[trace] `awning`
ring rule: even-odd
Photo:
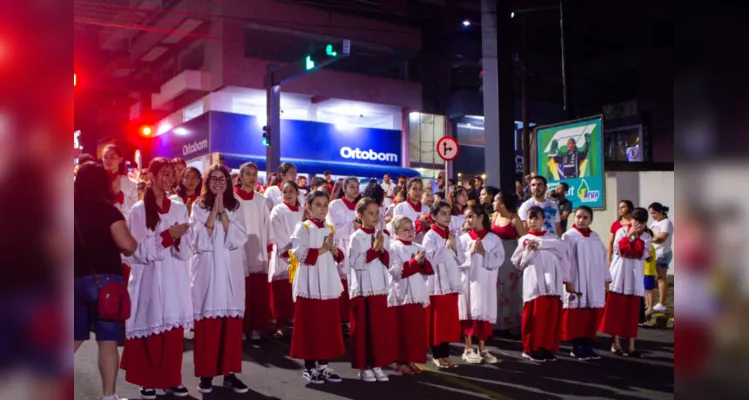
[[[359,164],[337,163],[329,163],[318,161],[287,159],[281,158],[281,162],[292,162],[297,168],[297,173],[322,175],[326,171],[330,171],[332,175],[343,176],[351,176],[363,178],[374,178],[381,179],[385,173],[389,173],[393,178],[402,175],[410,178],[411,177],[419,176],[419,172],[408,168]],[[266,161],[265,157],[239,155],[231,154],[221,154],[228,168],[237,169],[244,163],[249,162],[253,162],[257,164],[259,169],[264,171],[266,168]]]

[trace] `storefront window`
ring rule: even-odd
[[[604,153],[605,161],[620,162],[640,162],[647,161],[645,144],[643,138],[642,125],[637,125],[633,126],[625,127],[604,131]]]
[[[409,113],[410,151],[410,163],[412,168],[440,169],[443,164],[443,162],[436,153],[436,144],[439,139],[445,135],[445,117],[440,115],[427,114],[416,112]]]

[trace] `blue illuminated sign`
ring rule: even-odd
[[[187,161],[210,153],[209,133],[209,114],[204,114],[153,138],[153,157],[165,157],[170,159],[174,157],[180,157]]]

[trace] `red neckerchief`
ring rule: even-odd
[[[359,229],[363,231],[368,234],[374,234],[375,232],[375,228],[367,228],[362,225]]]
[[[528,233],[533,235],[539,237],[545,236],[546,232],[546,231],[529,230],[529,232]]]
[[[591,229],[589,228],[582,229],[573,224],[573,228],[575,229],[583,235],[584,237],[589,238],[591,234]]]
[[[250,192],[248,192],[240,188],[235,188],[235,194],[237,194],[241,199],[246,200],[253,200],[254,196],[254,191]]]
[[[192,201],[194,203],[196,199],[197,199],[199,195],[196,193],[197,194],[190,195],[186,195],[180,196],[183,201],[183,203],[187,204],[189,202],[187,201]]]
[[[168,214],[170,210],[171,204],[171,200],[166,196],[165,196],[162,202],[162,207],[158,207],[158,205],[157,204],[157,209],[160,214]]]
[[[310,217],[309,219],[308,217],[308,221],[310,221],[316,226],[319,228],[323,228],[325,224],[325,222],[323,221],[319,221],[315,219]]]
[[[422,204],[420,202],[416,204],[412,203],[410,200],[406,200],[406,201],[412,208],[412,209],[418,213],[421,213]]]
[[[407,245],[407,246],[412,244],[412,241],[406,241],[401,239],[397,239],[397,240],[405,245]]]
[[[345,196],[341,198],[342,201],[350,211],[354,211],[356,206],[356,203],[348,200]]]
[[[463,213],[463,207],[456,205],[456,207],[457,211],[451,215],[462,215]]]
[[[446,228],[442,228],[435,223],[431,225],[431,229],[440,235],[443,239],[447,239],[448,237],[448,229]]]
[[[299,203],[296,204],[296,206],[293,206],[289,204],[284,201],[283,200],[283,204],[286,205],[289,210],[293,212],[298,212],[299,210]]]
[[[111,183],[120,176],[120,173],[118,171],[114,172],[107,171],[107,172],[110,182]]]
[[[479,231],[472,230],[469,232],[469,236],[470,236],[472,240],[476,240],[479,238],[484,239],[488,233],[488,231],[487,230],[483,230]]]

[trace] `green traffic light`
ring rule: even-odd
[[[306,70],[310,70],[314,68],[315,66],[315,62],[312,60],[310,55],[307,55],[305,61],[305,66]]]
[[[333,48],[332,44],[328,44],[326,47],[326,54],[333,57],[337,56],[337,52],[333,50]]]

